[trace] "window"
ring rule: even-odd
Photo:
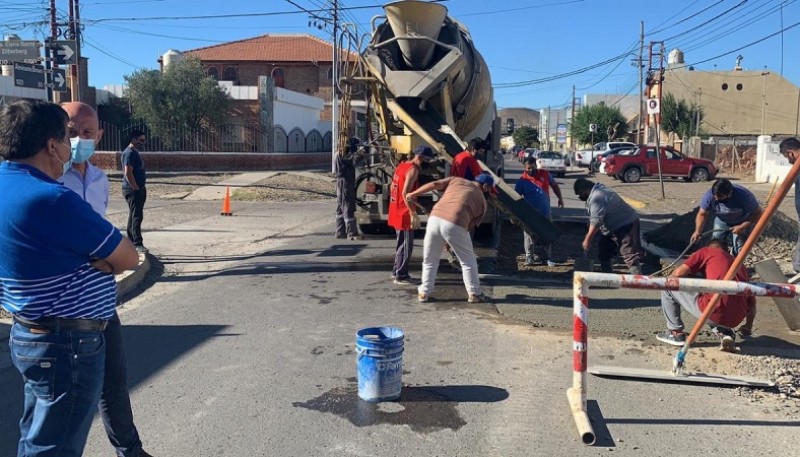
[[[229,66],[224,69],[223,75],[223,79],[221,80],[228,81],[234,81],[237,79],[237,75],[236,68],[232,67],[233,66]]]
[[[727,91],[728,89],[728,85],[727,83],[723,83],[722,86],[721,85],[723,91]]]
[[[739,82],[736,86],[736,89],[740,91],[743,89],[743,85],[740,83]]]
[[[327,74],[327,79],[332,80],[333,78],[333,67],[332,67],[328,69]]]
[[[668,150],[664,150],[666,158],[670,160],[680,160],[682,157],[677,153],[673,151]]]
[[[279,67],[273,69],[271,75],[274,81],[275,87],[279,87],[283,88],[285,83],[284,80],[284,71]]]
[[[646,157],[649,158],[656,158],[656,154],[655,149],[649,148],[646,153]]]
[[[214,78],[214,79],[218,79],[218,71],[216,67],[209,67],[207,70],[207,75]]]

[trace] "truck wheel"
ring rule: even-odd
[[[635,167],[631,167],[624,171],[622,178],[624,182],[631,183],[635,183],[639,181],[641,177],[641,172],[639,168]]]
[[[708,172],[705,168],[699,167],[692,170],[691,177],[691,182],[704,182],[709,180],[710,176]]]

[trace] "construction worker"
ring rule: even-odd
[[[732,184],[728,179],[718,179],[702,197],[699,210],[695,222],[695,230],[691,236],[691,241],[695,242],[700,238],[708,215],[711,214],[715,215],[713,238],[721,239],[731,246],[733,255],[737,255],[743,245],[746,238],[762,214],[763,210],[753,193],[742,186]]]
[[[667,331],[655,336],[658,340],[674,346],[684,346],[686,338],[683,322],[681,318],[681,307],[696,317],[701,317],[714,293],[696,293],[666,290],[661,292],[661,306],[667,322]],[[708,317],[707,323],[720,340],[720,350],[727,352],[735,352],[735,334],[732,329],[750,314],[751,308],[755,306],[755,296],[722,295],[716,308]],[[728,251],[728,247],[724,240],[712,239],[707,245],[694,253],[681,265],[676,268],[670,276],[681,277],[699,274],[706,279],[723,280],[735,259]],[[743,265],[738,271],[734,279],[741,282],[749,282],[749,277]]]
[[[782,155],[787,158],[790,164],[794,164],[800,156],[800,139],[792,137],[783,140],[779,146],[779,150]],[[793,257],[792,264],[795,271],[800,273],[800,235],[798,239]],[[800,177],[799,175],[795,183],[795,207],[799,219],[800,217],[800,199],[797,198],[798,193],[800,193]]]
[[[474,182],[454,176],[426,184],[408,194],[408,198],[412,199],[421,194],[435,190],[444,191],[443,195],[434,206],[428,219],[425,236],[421,286],[418,287],[418,298],[420,302],[427,302],[434,287],[439,264],[445,242],[451,246],[461,265],[462,276],[468,293],[468,303],[479,303],[485,301],[480,289],[477,260],[473,248],[470,231],[482,221],[487,208],[486,197],[494,188],[494,181],[491,175],[487,173],[477,176]]]
[[[339,151],[335,159],[336,193],[337,197],[336,220],[336,229],[335,238],[340,239],[348,238],[352,240],[363,239],[359,234],[355,219],[355,170],[359,163],[363,159],[363,155],[358,153],[359,143],[358,138],[353,138],[345,148]]]
[[[408,198],[409,193],[417,189],[419,173],[423,165],[431,161],[434,157],[434,152],[430,147],[420,146],[415,149],[413,158],[399,164],[395,170],[391,184],[388,217],[388,224],[396,230],[397,241],[396,246],[396,254],[392,274],[394,284],[401,285],[415,284],[409,273],[410,260],[413,252],[414,230],[418,228],[418,217],[415,218],[416,224],[412,224],[412,215],[416,216],[416,211],[415,203]]]
[[[469,141],[469,142],[466,150],[458,154],[454,157],[451,169],[451,176],[460,177],[472,181],[478,176],[482,174],[482,170],[477,160],[485,157],[486,147],[484,141],[479,138],[475,138]]]
[[[613,272],[612,261],[618,248],[631,274],[641,274],[641,266],[640,261],[642,254],[640,235],[640,223],[638,213],[617,194],[600,183],[596,183],[584,178],[577,178],[574,184],[574,191],[581,201],[585,201],[590,220],[590,225],[582,244],[583,250],[588,253],[593,238],[597,232],[602,233],[599,248],[599,257],[602,272]]]
[[[531,205],[548,218],[552,218],[551,211],[549,190],[552,186],[554,192],[558,199],[558,207],[563,208],[564,204],[560,188],[558,184],[547,170],[538,169],[535,158],[529,157],[524,160],[524,171],[515,186],[515,191],[524,197]],[[528,233],[524,231],[524,244],[526,255],[525,264],[531,266],[537,262],[545,262],[550,266],[554,266],[551,256],[551,245],[541,246],[539,256],[535,255],[536,249],[533,237]],[[543,202],[539,191],[541,191],[544,200]]]

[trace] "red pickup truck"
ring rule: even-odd
[[[627,154],[619,154],[608,157],[605,162],[605,173],[624,182],[633,183],[638,182],[642,176],[658,176],[658,161],[656,155],[656,147],[652,145],[640,145],[638,148]],[[687,181],[699,182],[713,180],[719,171],[712,161],[696,158],[691,158],[683,155],[669,146],[660,146],[662,175],[668,177],[680,177]]]

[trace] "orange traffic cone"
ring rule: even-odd
[[[230,189],[228,185],[226,188],[226,193],[223,202],[222,206],[221,215],[226,216],[232,216],[231,206],[230,199]]]

